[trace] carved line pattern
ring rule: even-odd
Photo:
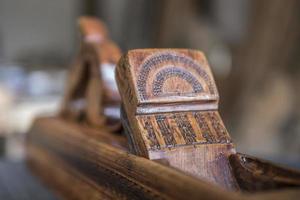
[[[150,142],[150,144],[149,144],[151,149],[160,149],[160,145],[156,137],[153,126],[151,122],[151,118],[148,116],[146,117],[145,117],[143,121],[144,121],[144,129],[146,129],[148,134],[147,133],[147,137]]]
[[[209,112],[208,117],[209,115],[210,120],[212,123],[212,125],[218,137],[218,142],[223,143],[227,143],[231,142],[230,138],[229,138],[225,128],[224,125],[222,125],[219,118],[216,114],[215,112]]]
[[[171,129],[169,124],[166,118],[166,116],[162,115],[158,115],[154,118],[156,118],[156,121],[159,127],[160,131],[161,132],[167,147],[172,147],[176,145],[176,142],[174,137],[173,132]]]
[[[203,113],[199,112],[194,112],[189,114],[195,118],[199,127],[201,131],[202,137],[206,140],[205,142],[197,140],[197,137],[193,128],[189,120],[188,114],[182,113],[178,113],[170,115],[165,115],[161,114],[154,117],[147,116],[142,118],[143,120],[144,129],[147,131],[147,136],[146,136],[149,141],[150,149],[155,150],[160,149],[164,147],[176,147],[177,143],[174,136],[174,128],[170,125],[169,120],[173,120],[176,124],[175,126],[179,129],[180,133],[184,139],[185,143],[180,145],[210,144],[228,144],[232,142],[224,126],[220,120],[219,116],[214,112],[207,112]],[[154,131],[155,126],[151,120],[152,117],[156,122],[158,126],[158,130],[162,136],[164,140],[166,145],[160,144]],[[210,122],[211,128],[209,125]]]
[[[195,118],[202,132],[202,136],[207,140],[207,143],[211,143],[209,144],[215,143],[217,142],[216,138],[212,135],[210,130],[205,119],[205,118],[204,114],[199,112],[195,112],[194,115]]]
[[[182,135],[187,145],[188,144],[192,144],[196,142],[196,136],[194,131],[190,123],[189,122],[186,114],[175,114],[173,116]]]
[[[153,89],[152,91],[154,96],[159,96],[162,94],[162,90],[163,84],[166,80],[172,77],[179,77],[184,80],[185,80],[193,87],[193,91],[194,93],[198,93],[203,92],[203,88],[197,79],[189,72],[185,70],[183,70],[179,68],[171,67],[173,68],[168,68],[160,71],[156,76],[153,82]],[[181,94],[176,94],[179,95]]]
[[[139,73],[137,83],[139,94],[141,99],[144,100],[148,98],[146,91],[146,86],[148,78],[150,71],[155,69],[155,68],[159,67],[160,64],[163,63],[171,61],[172,63],[181,64],[185,66],[189,67],[195,70],[199,75],[199,76],[203,78],[207,84],[210,92],[211,94],[215,94],[215,87],[212,80],[211,80],[209,76],[198,63],[195,62],[190,58],[186,56],[180,55],[174,53],[168,52],[164,52],[166,53],[158,53],[151,56],[145,60],[141,67],[141,69]]]

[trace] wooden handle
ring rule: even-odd
[[[75,120],[85,121],[94,126],[103,127],[103,126],[112,131],[120,130],[121,125],[120,124],[118,114],[120,98],[114,78],[114,68],[121,55],[121,52],[117,45],[108,38],[108,32],[103,22],[94,18],[86,17],[81,17],[79,20],[79,26],[82,36],[80,51],[70,72],[61,112],[61,116]]]
[[[129,141],[132,153],[154,160],[159,159],[165,159],[169,162],[170,166],[180,169],[195,176],[208,180],[228,189],[237,190],[237,184],[232,174],[228,160],[228,156],[235,153],[235,148],[218,112],[218,104],[219,98],[216,86],[205,56],[199,51],[180,49],[150,49],[148,50],[132,50],[122,57],[117,67],[116,73],[116,77],[124,108],[122,117]]]
[[[106,26],[102,21],[98,19],[93,17],[84,16],[79,18],[78,23],[81,34],[82,40],[84,42],[100,43],[108,39],[108,31]]]

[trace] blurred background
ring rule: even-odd
[[[50,1],[30,0],[23,1],[11,0],[0,0],[0,157],[16,160],[24,159],[24,137],[36,115],[54,115],[59,108],[63,93],[67,72],[78,50],[79,42],[79,35],[77,27],[77,18],[82,15],[98,16],[108,25],[112,39],[118,43],[123,51],[135,48],[158,48],[167,47],[199,49],[205,53],[213,70],[221,98],[220,105],[221,114],[232,137],[237,146],[238,151],[257,156],[294,167],[300,168],[300,18],[300,1],[294,0],[156,0],[149,1],[145,0],[54,0]]]

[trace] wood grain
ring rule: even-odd
[[[85,128],[71,122],[68,122],[59,118],[41,118],[35,122],[28,139],[29,161],[37,173],[61,194],[68,199],[84,199],[89,195],[94,194],[95,198],[106,196],[116,199],[186,199],[188,193],[190,199],[237,199],[237,194],[232,194],[224,191],[206,182],[197,179],[171,168],[144,158],[135,156],[125,151],[120,148],[99,140],[103,135],[104,139],[108,134],[100,129],[97,138],[88,136],[85,132]],[[111,137],[118,136],[113,134]]]
[[[79,27],[82,35],[80,51],[71,71],[60,115],[52,118],[37,118],[28,134],[28,163],[36,173],[40,176],[65,199],[211,199],[280,199],[284,197],[294,199],[299,195],[299,191],[274,192],[251,196],[243,195],[235,191],[253,192],[294,187],[299,187],[300,172],[293,170],[285,169],[261,160],[237,153],[235,147],[218,111],[219,97],[216,84],[205,56],[200,51],[185,49],[142,49],[132,50],[121,56],[121,52],[117,45],[111,41],[104,23],[94,18],[84,17],[79,20]],[[127,140],[122,134],[119,117],[112,117],[106,111],[108,107],[118,110],[122,99],[121,118]],[[119,92],[114,86],[115,80],[110,77],[117,62],[116,76]]]
[[[150,49],[148,50],[132,50],[122,57],[117,66],[116,75],[119,88],[124,108],[122,116],[127,135],[130,141],[132,153],[154,160],[159,159],[166,159],[171,166],[202,179],[208,180],[230,190],[238,190],[238,186],[230,168],[228,160],[228,156],[236,152],[228,133],[217,110],[219,98],[212,74],[204,55],[199,51],[179,49]]]
[[[196,178],[163,164],[130,154],[122,144],[124,140],[120,139],[121,136],[117,134],[108,134],[105,130],[88,128],[81,124],[64,120],[60,118],[51,118],[40,118],[35,121],[29,133],[27,143],[28,151],[27,161],[33,172],[43,179],[47,185],[51,188],[63,199],[73,199],[78,200],[93,199],[166,199],[183,200],[187,199],[194,200],[200,199],[205,200],[212,200],[216,199],[229,200],[265,200],[298,199],[300,192],[299,190],[284,190],[254,194],[244,194],[237,192],[229,192],[207,182]]]

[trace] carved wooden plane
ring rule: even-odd
[[[120,99],[119,94],[111,95],[113,90],[104,82],[104,73],[100,75],[102,63],[116,63],[120,56],[115,60],[111,58],[113,52],[102,43],[106,40],[108,45],[113,44],[109,39],[103,25],[94,19],[82,18],[80,22],[83,38],[82,45],[78,60],[70,77],[61,113],[56,117],[37,118],[28,134],[28,164],[43,180],[65,199],[227,199],[299,199],[300,190],[295,188],[300,186],[300,175],[299,171],[284,168],[262,160],[238,153],[226,129],[218,112],[219,95],[210,69],[204,54],[198,51],[185,49],[142,49],[129,51],[120,58],[116,69],[116,78],[122,102],[121,120],[124,128],[126,137],[113,125],[108,122],[109,115],[104,112],[105,107],[113,102],[117,105]],[[87,102],[79,108],[73,105],[79,99],[83,99]],[[84,65],[86,58],[88,61],[92,57],[91,65]],[[250,195],[243,192],[261,192]],[[90,73],[82,73],[85,69]]]
[[[237,154],[235,148],[218,112],[218,106],[219,98],[215,83],[207,61],[203,53],[194,50],[182,49],[149,49],[145,50],[131,50],[120,59],[116,72],[117,79],[123,105],[123,123],[132,153],[153,160],[165,160],[170,166],[181,170],[194,176],[216,184],[229,190],[260,190],[296,186],[300,186],[300,176],[299,172],[287,170],[274,166],[269,163],[245,155]]]
[[[222,121],[218,112],[218,106],[219,96],[210,69],[204,56],[201,52],[192,50],[160,49],[151,49],[147,50],[133,50],[128,52],[120,61],[116,73],[120,93],[122,97],[124,109],[124,122],[132,153],[153,160],[160,159],[164,159],[173,167],[180,169],[193,175],[219,184],[229,189],[234,190],[238,188],[230,168],[228,161],[228,157],[235,152],[231,139]]]

